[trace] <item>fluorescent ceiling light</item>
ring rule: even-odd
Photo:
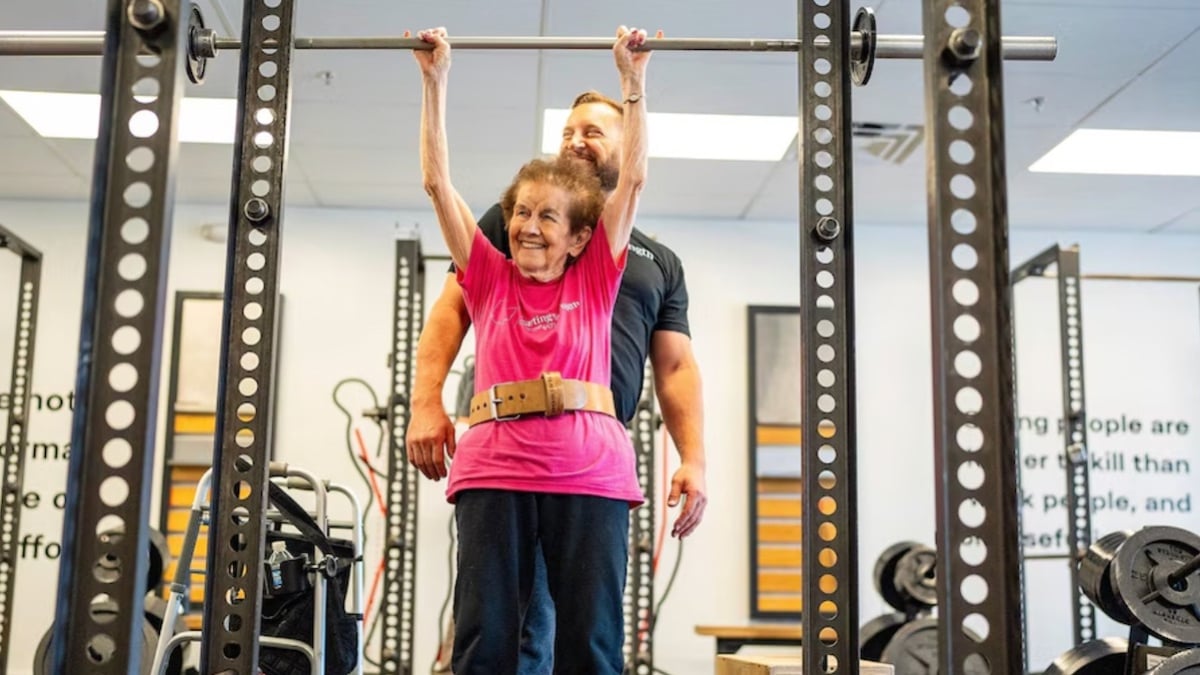
[[[47,138],[95,139],[99,124],[100,95],[90,94],[0,90],[0,97],[40,135]],[[233,143],[236,129],[237,102],[233,99],[183,98],[179,111],[179,141],[183,143]],[[151,116],[135,115],[131,122],[135,134],[152,134],[157,121]]]
[[[1029,167],[1031,172],[1130,175],[1200,176],[1200,132],[1104,129],[1078,129]]]
[[[650,157],[665,158],[759,161],[780,161],[798,132],[798,119],[794,116],[767,116],[661,113],[651,112],[648,119],[649,153]],[[570,111],[563,109],[545,109],[543,120],[542,151],[547,154],[558,154],[562,141],[562,131]]]

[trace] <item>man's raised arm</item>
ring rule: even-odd
[[[447,414],[443,402],[443,389],[450,369],[460,349],[471,322],[461,290],[453,274],[446,278],[442,293],[434,303],[418,340],[410,408],[411,415],[406,435],[406,444],[409,461],[428,478],[438,480],[447,475],[445,456],[455,454],[455,426]]]

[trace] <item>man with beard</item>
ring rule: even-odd
[[[655,384],[663,419],[680,455],[680,466],[673,476],[667,506],[676,507],[686,497],[671,534],[681,538],[691,534],[702,519],[706,501],[701,378],[691,347],[687,314],[688,298],[683,268],[676,254],[634,227],[629,244],[629,253],[613,315],[612,346],[612,388],[617,418],[627,425],[632,418],[642,390],[644,364],[648,354],[654,367]],[[440,297],[435,301],[419,340],[406,443],[410,462],[432,481],[447,477],[446,457],[455,455],[455,428],[441,401],[444,383],[471,323],[452,267]],[[576,97],[563,130],[560,156],[587,163],[597,173],[607,197],[617,184],[624,106],[636,104],[640,95],[621,103],[592,90]],[[554,615],[541,558],[538,554],[533,589],[525,619],[520,656],[520,675],[551,673],[554,638]],[[502,254],[511,257],[506,225],[499,203],[478,220],[478,226]]]

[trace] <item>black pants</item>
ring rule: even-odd
[[[623,670],[623,597],[627,563],[628,503],[596,497],[471,489],[457,495],[456,518],[458,529],[458,573],[454,593],[455,638],[452,663],[454,675],[514,675],[517,671],[522,627],[531,594],[538,544],[545,561],[547,586],[555,608],[554,673],[574,675],[620,675]]]

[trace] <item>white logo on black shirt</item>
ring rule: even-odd
[[[633,244],[629,244],[629,250],[635,254],[653,261],[655,260],[654,254],[646,248]]]

